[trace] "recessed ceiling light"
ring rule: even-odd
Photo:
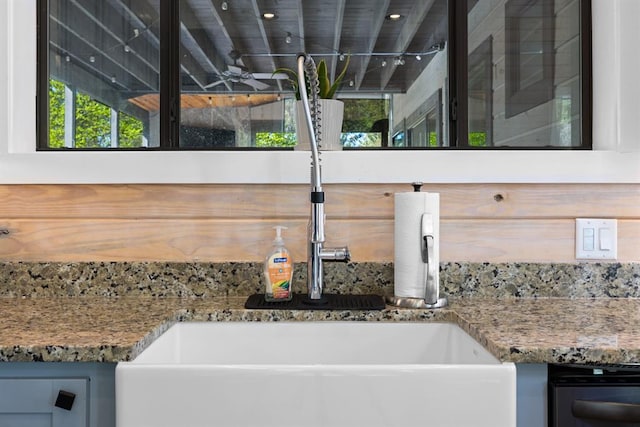
[[[394,21],[398,20],[402,18],[402,14],[392,13],[388,15],[385,17],[389,20],[393,20]]]
[[[277,17],[275,13],[270,12],[266,12],[261,16],[266,20],[272,20],[276,18]]]

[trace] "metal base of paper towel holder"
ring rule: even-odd
[[[424,299],[407,297],[387,296],[385,301],[390,305],[403,308],[428,309],[441,308],[447,306],[448,302],[447,298],[445,297],[438,298],[437,302],[433,304],[426,303]]]

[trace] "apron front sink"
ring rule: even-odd
[[[515,427],[516,389],[515,364],[499,361],[457,325],[446,323],[327,322],[223,322],[179,323],[171,327],[133,361],[118,363],[116,374],[117,427],[209,426],[238,427],[372,427],[383,426],[396,427],[426,425],[442,427]]]

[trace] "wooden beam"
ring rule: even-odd
[[[112,68],[116,74],[115,70],[119,70],[118,75],[120,81],[123,85],[127,83],[122,76],[129,75],[146,87],[153,90],[158,90],[158,69],[151,66],[150,62],[131,52],[125,52],[124,47],[126,43],[122,37],[122,28],[110,29],[104,21],[95,16],[81,4],[74,0],[70,0],[72,6],[63,9],[56,7],[51,7],[50,19],[64,31],[58,35],[60,40],[52,38],[52,44],[57,44],[59,48],[85,63],[89,67],[93,67],[88,57],[103,58],[112,63]],[[102,31],[95,31],[98,27]],[[131,88],[128,83],[126,88]],[[101,68],[105,69],[105,63]],[[107,74],[110,80],[111,75]]]
[[[202,37],[194,35],[188,27],[182,21],[180,25],[181,41],[181,45],[190,53],[193,58],[192,64],[196,63],[203,68],[205,73],[212,73],[221,76],[222,70],[216,66],[205,51],[203,45],[197,39]],[[206,83],[201,81],[202,77],[198,77],[189,71],[189,74],[204,91]],[[229,82],[225,81],[224,84],[230,91],[232,88]],[[184,60],[189,58],[182,57],[181,60],[181,65]]]
[[[122,0],[106,0],[107,3],[117,10],[121,9],[122,13],[122,17],[127,19],[131,22],[133,27],[138,30],[138,37],[145,39],[156,49],[160,49],[160,41],[158,36],[152,31],[151,27],[153,23],[146,22],[141,19],[140,16],[149,16],[153,13],[158,13],[146,1],[138,1],[126,3]]]
[[[251,1],[258,28],[260,32],[264,44],[266,48],[266,53],[271,54],[273,51],[269,40],[267,36],[263,20],[261,18],[260,10],[257,3],[257,0],[253,0]],[[275,62],[272,57],[269,56],[269,62],[271,70],[275,70],[276,66]],[[282,84],[280,80],[276,80],[279,90],[282,91]]]
[[[228,32],[220,15],[215,7],[212,2],[215,0],[211,0],[207,3],[209,4],[208,14],[209,12],[216,22],[223,36],[223,40],[215,40],[219,44],[225,44],[230,47],[230,50],[234,45],[233,40]]]
[[[144,22],[139,15],[147,15],[156,12],[147,2],[141,1],[133,2],[130,7],[121,0],[107,0],[116,10],[122,9],[122,17],[128,20],[133,28],[134,35],[126,39],[134,54],[138,56],[141,60],[158,73],[160,72],[159,63],[155,58],[152,59],[143,54],[147,52],[160,51],[160,40],[156,34],[151,30],[152,23]]]
[[[216,50],[213,42],[207,33],[208,32],[198,29],[203,27],[198,16],[190,6],[190,2],[180,2],[181,38],[181,43],[184,49],[186,49],[205,73],[220,75],[225,70],[227,65],[223,56]],[[191,64],[188,73],[204,91],[206,84],[212,83],[206,80],[206,74],[194,73]],[[225,81],[224,83],[226,88],[231,92],[232,88],[230,83]],[[181,58],[181,62],[186,58]],[[187,71],[184,67],[183,70]]]
[[[342,30],[345,7],[346,0],[337,0],[336,7],[336,17],[333,34],[334,34],[333,49],[334,52],[340,52],[340,46]],[[332,82],[335,80],[337,64],[340,61],[338,56],[334,56],[331,61],[330,78]]]
[[[417,31],[432,7],[435,0],[424,0],[415,2],[413,9],[405,21],[399,37],[397,39],[392,52],[396,52],[401,53],[406,51],[413,39]],[[380,89],[384,89],[391,79],[397,67],[394,63],[394,61],[388,61],[388,63],[384,70],[382,71]]]
[[[120,91],[114,90],[114,86],[107,82],[109,78],[108,75],[96,67],[91,67],[91,71],[88,71],[87,67],[78,65],[81,59],[72,55],[68,64],[60,53],[64,50],[59,46],[52,43],[54,51],[51,55],[53,59],[50,66],[50,77],[71,86],[76,90],[80,89],[84,93],[88,94],[93,98],[109,106],[117,106],[122,100]]]
[[[306,52],[305,30],[304,25],[305,22],[304,17],[304,13],[303,0],[298,0],[298,14],[297,12],[298,20],[298,33],[301,52]]]
[[[371,34],[367,44],[366,53],[372,53],[374,49],[385,19],[386,14],[391,0],[384,0],[384,1],[373,21]],[[358,68],[356,72],[355,85],[356,90],[359,90],[361,86],[371,60],[371,56],[360,56]]]

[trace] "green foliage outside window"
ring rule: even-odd
[[[77,93],[76,97],[75,120],[76,129],[75,136],[75,148],[108,148],[111,144],[111,109],[107,106],[93,100],[88,95]]]
[[[128,114],[119,111],[119,147],[126,148],[137,148],[143,146],[144,138],[144,125],[142,121]]]
[[[428,146],[433,147],[438,147],[438,144],[437,133],[432,131],[430,132],[428,132]]]
[[[469,145],[475,147],[486,147],[487,144],[486,139],[486,133],[484,132],[470,132],[469,135]]]
[[[341,142],[344,147],[380,147],[382,144],[382,134],[380,129],[374,129],[376,123],[388,118],[386,112],[389,108],[388,101],[384,99],[343,99],[344,105],[344,117],[341,138]]]
[[[65,95],[65,88],[64,84],[56,80],[50,79],[49,96],[49,147],[54,148],[60,148],[64,147],[65,135],[65,107],[64,103]]]
[[[388,109],[388,101],[383,99],[343,99],[344,105],[344,116],[342,132],[370,132],[373,125],[379,120],[388,118],[386,112]]]
[[[109,148],[111,144],[111,107],[92,99],[89,95],[77,92],[75,98],[75,121],[74,148]],[[49,148],[65,148],[65,84],[59,81],[50,78],[49,93]],[[144,139],[144,123],[131,115],[119,112],[118,139],[119,147],[125,148],[142,147]]]
[[[294,132],[277,133],[273,132],[258,132],[255,137],[256,143],[256,147],[264,148],[271,147],[293,147],[297,144],[296,135]]]

